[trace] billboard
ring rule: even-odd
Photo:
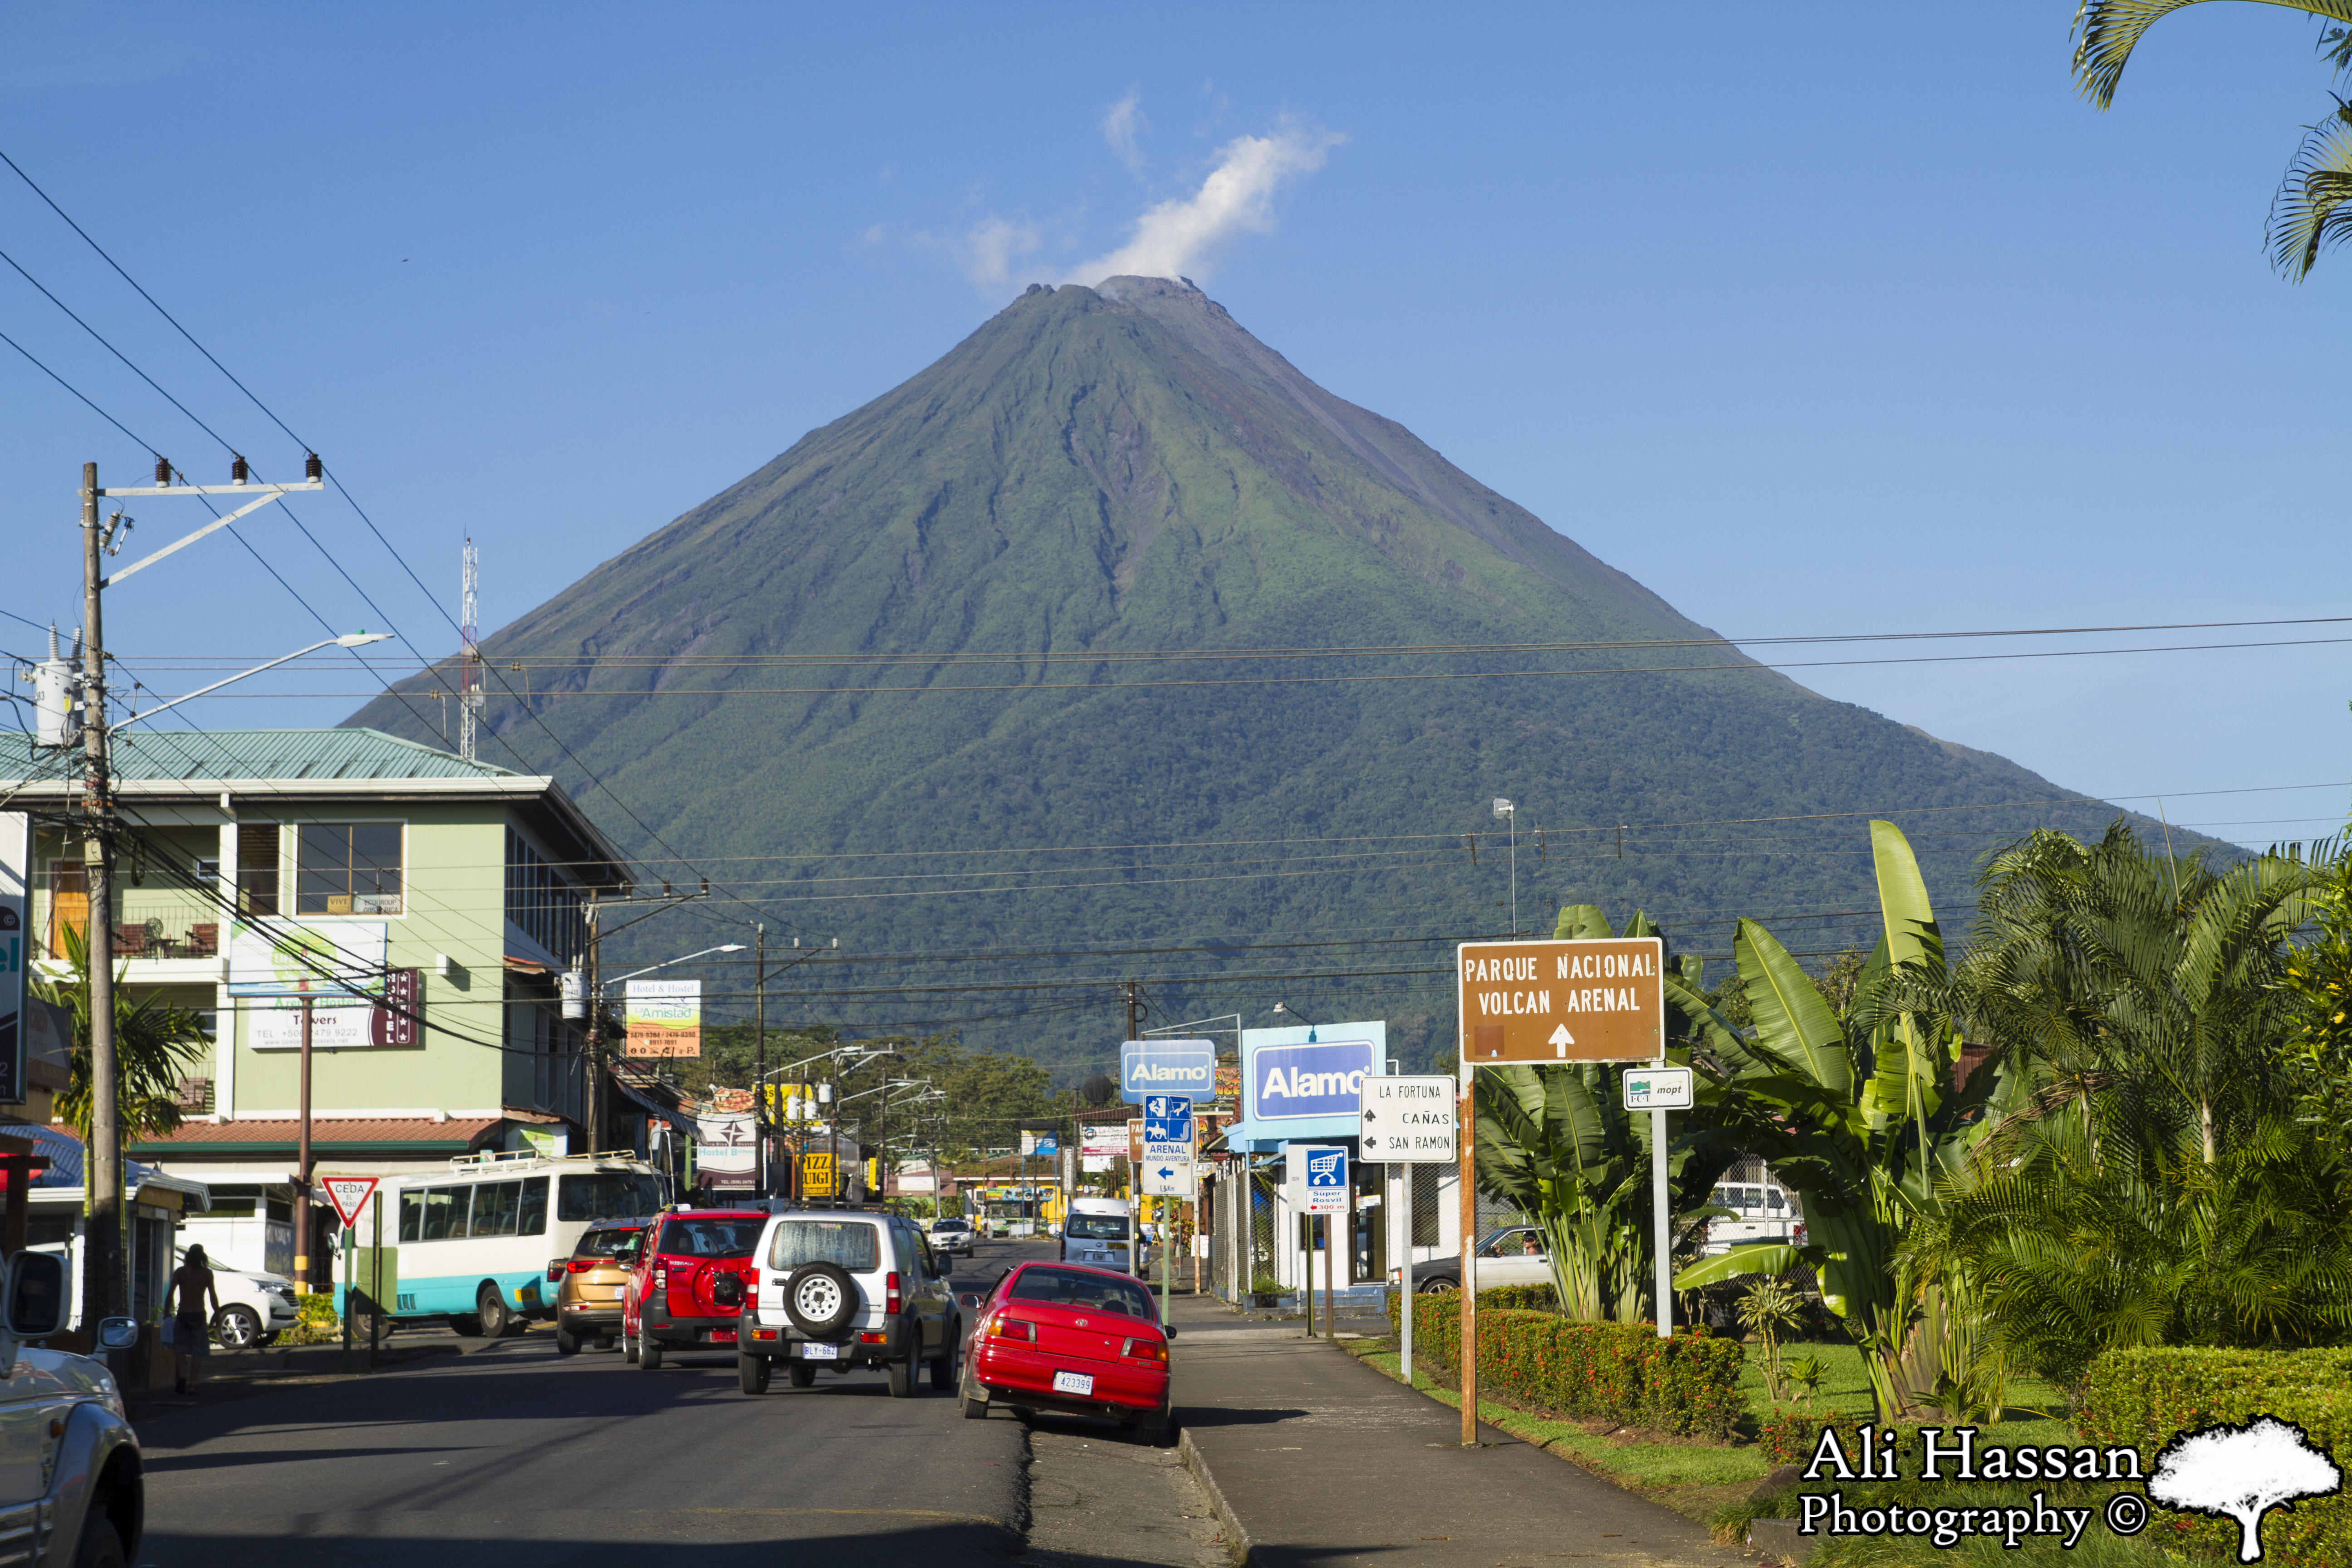
[[[1128,1151],[1127,1123],[1122,1121],[1083,1124],[1080,1129],[1080,1153],[1088,1158],[1124,1157]]]
[[[701,982],[698,980],[630,981],[625,984],[624,1056],[646,1058],[699,1058],[701,1054]]]
[[[750,1188],[756,1184],[756,1144],[751,1112],[747,1111],[699,1115],[696,1120],[696,1168],[703,1184],[712,1188]]]
[[[334,1050],[417,1046],[422,1037],[421,971],[414,969],[389,970],[373,988],[382,1000],[330,992],[310,999],[312,1049]],[[262,996],[241,1000],[238,1008],[247,1018],[246,1045],[256,1050],[299,1049],[301,1042],[302,997]]]
[[[1119,1079],[1123,1100],[1139,1104],[1147,1095],[1157,1093],[1176,1093],[1204,1100],[1213,1094],[1215,1057],[1213,1043],[1204,1039],[1129,1040],[1121,1045]]]
[[[265,926],[233,923],[229,945],[227,991],[237,997],[351,997],[355,991],[373,996],[383,995],[389,927],[383,922],[336,921],[310,925],[274,921]]]
[[[1382,1020],[1243,1031],[1241,1118],[1226,1131],[1229,1147],[1265,1152],[1298,1142],[1330,1142],[1354,1139],[1359,1133],[1364,1080],[1386,1073],[1386,1026]]]

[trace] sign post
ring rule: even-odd
[[[1475,1070],[1481,1065],[1649,1061],[1664,1068],[1663,940],[1655,937],[1461,943],[1457,952],[1457,996],[1462,1071],[1461,1126],[1463,1444],[1475,1442]],[[1672,1334],[1664,1111],[1656,1110],[1653,1121],[1653,1182],[1654,1245],[1658,1257],[1658,1331],[1662,1338]]]
[[[1324,1256],[1325,1289],[1323,1328],[1326,1339],[1334,1337],[1336,1255],[1330,1215],[1347,1211],[1349,1186],[1347,1151],[1342,1147],[1309,1149],[1305,1159],[1303,1192],[1305,1212],[1319,1220]],[[1313,1252],[1308,1255],[1309,1270],[1305,1289],[1311,1295]]]
[[[367,1199],[377,1188],[379,1177],[331,1176],[320,1180],[344,1227],[340,1239],[344,1258],[344,1277],[341,1317],[342,1344],[341,1369],[345,1375],[350,1373],[355,1305],[354,1288],[356,1283],[357,1239],[354,1228]]]
[[[1456,1161],[1455,1079],[1446,1075],[1376,1077],[1365,1081],[1361,1110],[1359,1151],[1364,1160],[1388,1162],[1391,1190],[1386,1199],[1391,1210],[1390,1229],[1400,1268],[1401,1377],[1412,1387],[1413,1280],[1411,1237],[1412,1174],[1417,1163],[1450,1164]]]
[[[1146,1159],[1162,1168],[1155,1172],[1163,1184],[1172,1184],[1173,1163],[1182,1161],[1183,1196],[1192,1196],[1192,1099],[1185,1095],[1149,1094],[1144,1097],[1143,1139]],[[1160,1310],[1163,1327],[1172,1321],[1172,1264],[1176,1226],[1171,1223],[1174,1208],[1170,1203],[1160,1205],[1159,1237],[1162,1257]],[[1146,1190],[1160,1193],[1157,1186]]]

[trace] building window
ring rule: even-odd
[[[506,837],[506,918],[560,963],[575,963],[585,947],[584,900],[581,889],[566,879],[524,837],[509,826]]]
[[[274,916],[279,913],[279,829],[277,824],[243,823],[237,828],[237,886],[240,906],[245,913],[254,916]]]
[[[297,914],[401,914],[403,826],[395,822],[356,823],[305,825],[299,829],[297,868]]]

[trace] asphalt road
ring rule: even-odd
[[[149,1471],[147,1540],[138,1561],[153,1568],[281,1568],[291,1558],[350,1568],[469,1568],[610,1563],[614,1548],[691,1546],[698,1568],[768,1568],[774,1546],[854,1548],[833,1560],[874,1568],[1002,1562],[1025,1549],[1031,1520],[1031,1425],[1007,1415],[963,1421],[956,1398],[919,1384],[915,1399],[890,1400],[881,1373],[824,1373],[806,1391],[779,1374],[763,1398],[740,1394],[732,1354],[672,1357],[650,1373],[607,1352],[559,1359],[543,1330],[407,1370],[163,1415],[142,1425]],[[985,1244],[957,1269],[958,1289],[981,1289],[1014,1258],[1045,1256],[1047,1244]],[[1035,1425],[1043,1443],[1133,1444],[1112,1426],[1041,1418]],[[1191,1510],[1181,1488],[1152,1475],[1141,1494],[1171,1522]],[[1198,1530],[1171,1526],[1184,1540],[1141,1560],[1190,1559],[1198,1549]]]

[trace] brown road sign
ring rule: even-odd
[[[1663,1043],[1662,940],[1648,937],[1578,941],[1545,941],[1462,943],[1458,948],[1457,984],[1462,1059],[1471,1064],[1654,1060]]]

